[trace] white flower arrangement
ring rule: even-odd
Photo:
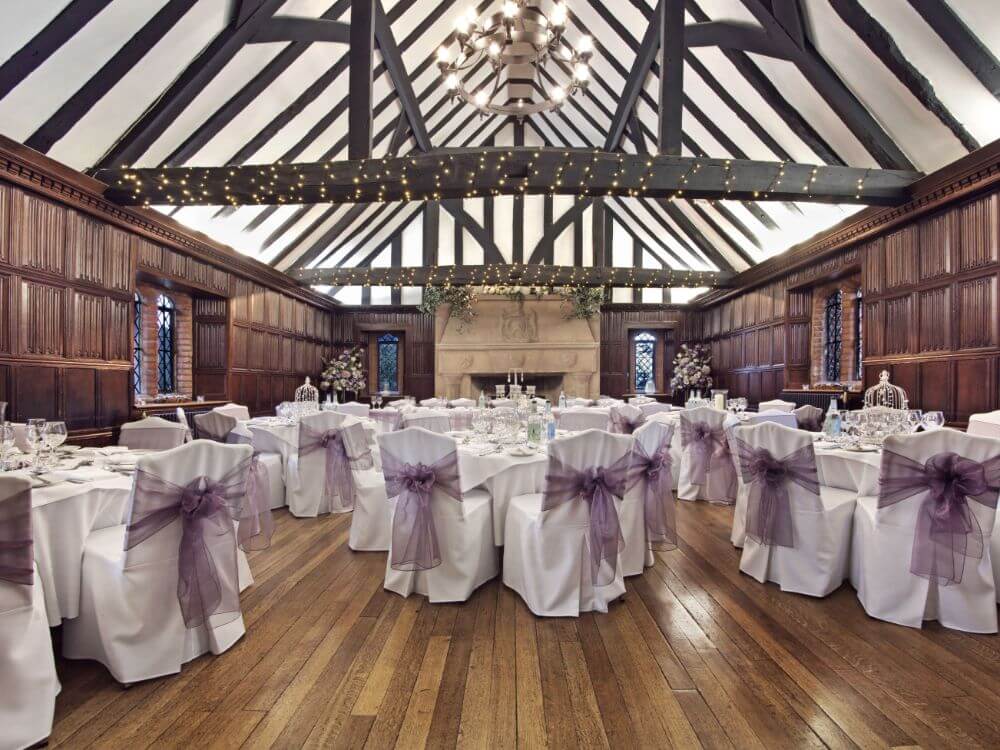
[[[325,391],[334,390],[338,392],[350,391],[359,392],[365,388],[366,384],[364,369],[365,351],[363,347],[355,346],[344,351],[336,357],[327,361],[322,372],[320,388]]]
[[[695,389],[706,390],[712,388],[713,380],[711,376],[711,354],[709,348],[700,344],[691,345],[684,343],[674,358],[674,373],[670,383],[673,390],[686,390]]]

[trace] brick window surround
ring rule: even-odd
[[[157,298],[161,295],[167,296],[174,302],[176,323],[174,344],[175,348],[174,366],[176,387],[178,393],[189,395],[193,394],[193,362],[192,299],[189,295],[173,290],[164,289],[150,284],[139,283],[136,290],[140,298],[142,309],[142,330],[141,337],[143,352],[142,367],[143,379],[141,392],[143,396],[152,397],[159,395],[157,362],[158,348],[157,323]]]
[[[810,375],[812,384],[820,384],[828,382],[824,375],[825,305],[827,298],[838,290],[842,291],[842,344],[839,382],[846,384],[858,382],[855,376],[858,369],[855,365],[856,345],[855,317],[857,302],[856,292],[860,287],[860,276],[853,276],[812,288],[810,356]]]

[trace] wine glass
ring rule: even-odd
[[[7,457],[15,444],[14,428],[12,424],[8,422],[2,422],[0,425],[0,471],[5,470]]]
[[[922,420],[922,424],[925,430],[934,430],[943,427],[945,423],[944,415],[942,411],[930,411],[924,413]]]
[[[67,440],[67,429],[65,423],[60,421],[53,421],[46,423],[43,429],[43,441],[47,448],[54,454],[55,449],[62,445]]]
[[[40,469],[41,456],[40,455],[40,450],[43,444],[43,432],[46,420],[39,418],[32,418],[27,420],[25,437],[31,451],[32,457],[32,462],[36,469]]]

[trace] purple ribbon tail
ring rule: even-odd
[[[647,476],[644,498],[644,513],[647,543],[651,550],[666,550],[677,549],[677,539],[675,509],[672,496],[672,474],[669,464],[666,464],[651,477]]]
[[[414,571],[429,570],[440,565],[442,561],[441,554],[430,505],[431,491],[428,487],[426,491],[420,490],[405,490],[398,496],[393,523],[392,558],[391,568],[401,571]]]
[[[21,585],[34,585],[33,543],[30,488],[10,496],[0,503],[0,579]]]
[[[342,439],[338,436],[334,439],[330,439],[326,445],[325,494],[327,501],[332,503],[333,497],[339,497],[342,507],[353,508],[354,502],[354,487],[350,464]]]
[[[747,510],[746,532],[747,536],[763,545],[789,547],[794,547],[792,516],[787,488],[783,485],[773,486],[756,482],[750,486]]]
[[[238,543],[243,550],[259,550],[269,548],[274,526],[270,505],[270,473],[268,468],[256,454],[252,459],[247,478],[245,505],[238,527]]]

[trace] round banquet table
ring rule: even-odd
[[[879,478],[881,459],[881,451],[853,451],[825,446],[821,441],[815,448],[818,477],[821,485],[854,491],[859,495],[868,496],[877,496],[879,489]]]
[[[281,456],[283,469],[287,472],[288,461],[298,453],[298,445],[299,427],[298,422],[274,417],[263,417],[240,423],[237,428],[244,434],[248,433],[252,438],[255,450],[263,452],[277,453]],[[372,420],[345,415],[344,425],[362,423],[365,427],[369,444],[374,446],[378,428]]]

